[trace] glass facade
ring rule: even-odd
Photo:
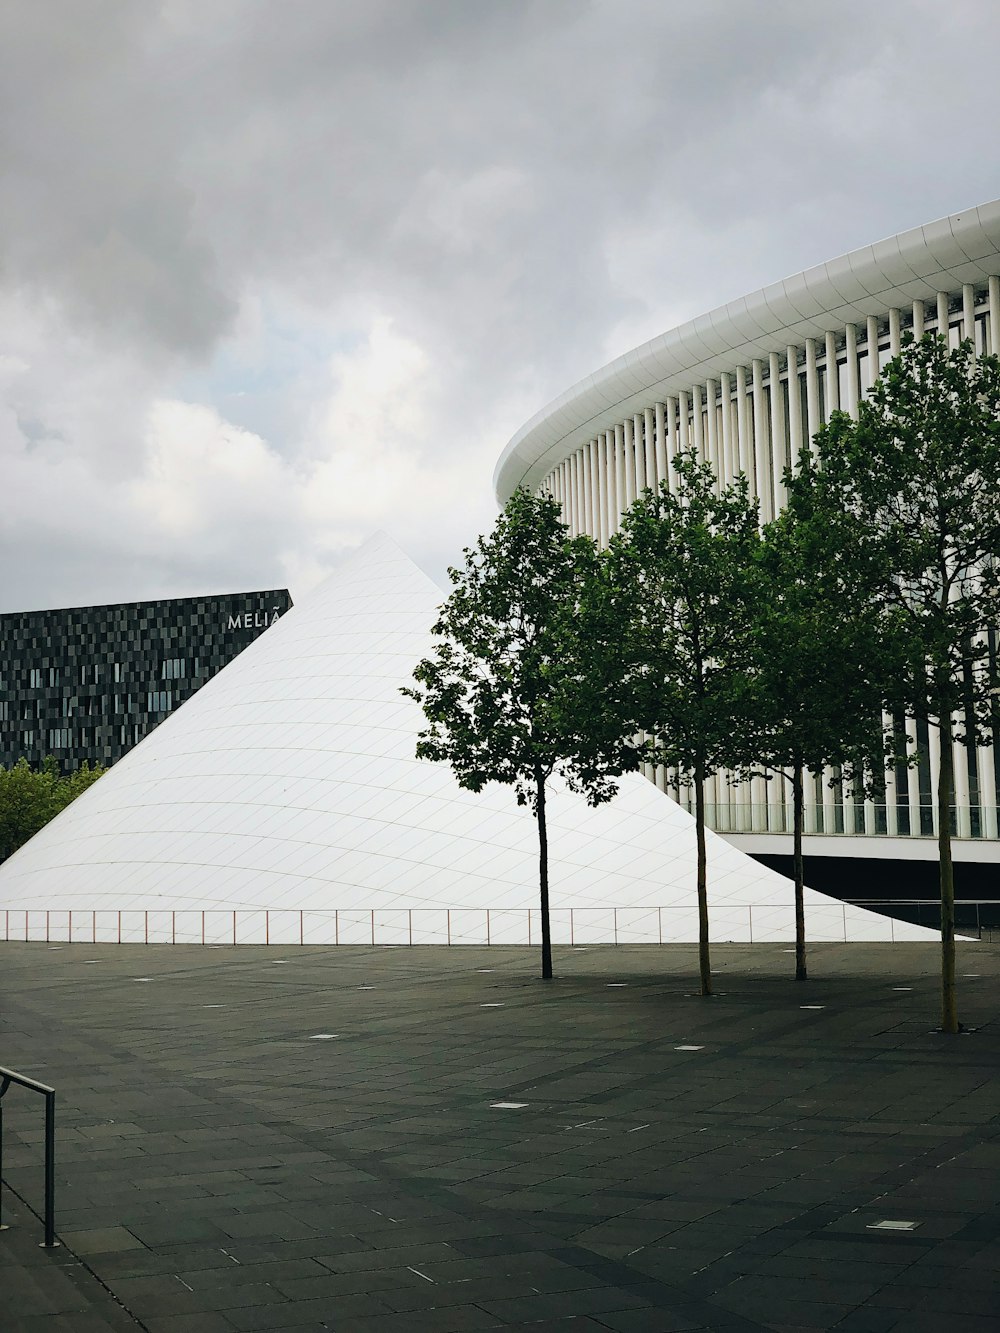
[[[287,589],[206,597],[2,614],[0,622],[0,765],[11,766],[23,755],[34,765],[50,753],[67,772],[84,762],[111,765],[291,607]]]

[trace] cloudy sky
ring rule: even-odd
[[[286,585],[299,597],[347,551],[383,527],[436,578],[493,519],[492,468],[507,439],[539,407],[599,364],[709,307],[870,241],[1000,195],[999,7],[994,0],[837,0],[286,0],[6,0],[0,20],[0,611]]]

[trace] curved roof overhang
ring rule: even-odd
[[[999,199],[906,232],[805,271],[700,316],[635,348],[573,386],[534,416],[508,443],[494,471],[494,490],[502,506],[519,485],[533,491],[556,465],[589,440],[647,406],[750,362],[855,322],[968,283],[981,284],[1000,273],[1000,203]]]

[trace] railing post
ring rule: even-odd
[[[3,1108],[2,1093],[0,1093],[0,1231],[4,1231],[10,1228],[2,1222],[2,1199],[3,1177]],[[5,1092],[7,1086],[0,1084]]]
[[[753,944],[752,919],[752,904],[748,904],[748,921],[749,943]]]
[[[55,1091],[45,1093],[45,1235],[44,1248],[56,1248],[54,1224],[55,1198]]]

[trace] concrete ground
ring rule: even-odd
[[[683,946],[559,949],[555,983],[537,981],[537,951],[500,948],[227,948],[11,944],[0,946],[0,1061],[58,1088],[57,1251],[40,1247],[42,1099],[16,1087],[7,1093],[3,1212],[12,1229],[0,1233],[0,1327],[7,1333],[123,1333],[227,1333],[236,1330],[450,1333],[493,1328],[565,1333],[838,1329],[839,1333],[982,1333],[1000,1329],[1000,945],[960,946],[961,1018],[976,1030],[953,1038],[939,1036],[935,945],[820,945],[812,951],[809,983],[791,981],[792,956],[780,945],[716,946],[717,997],[695,997],[695,950]]]

